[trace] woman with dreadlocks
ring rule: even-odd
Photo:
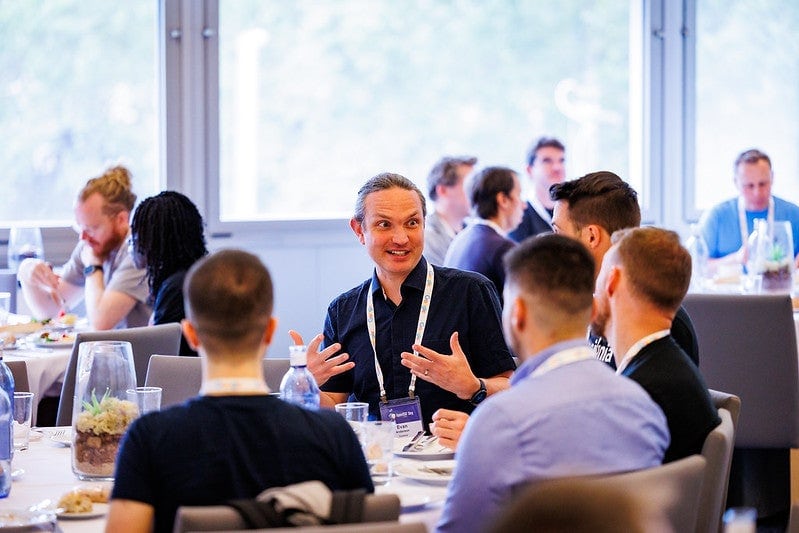
[[[151,303],[153,307],[152,324],[179,322],[185,317],[182,290],[184,278],[189,268],[199,259],[208,254],[204,234],[203,220],[197,208],[187,196],[174,191],[166,191],[144,200],[135,211],[131,225],[130,251],[137,267],[147,269]],[[182,337],[180,355],[197,355]]]

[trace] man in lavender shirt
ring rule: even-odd
[[[506,255],[503,323],[506,340],[523,362],[511,379],[511,388],[487,400],[473,414],[458,446],[457,465],[438,528],[440,532],[485,531],[518,486],[532,481],[549,478],[630,471],[660,465],[670,441],[665,415],[637,383],[616,374],[605,364],[595,359],[585,334],[592,315],[594,283],[594,261],[588,251],[577,241],[558,235],[544,235],[524,242]]]

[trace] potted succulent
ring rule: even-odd
[[[137,404],[127,399],[127,389],[136,387],[131,347],[129,342],[109,341],[81,342],[76,373],[76,400],[73,405],[72,470],[78,478],[84,480],[113,480],[116,458],[121,439],[128,427],[139,414]]]
[[[754,274],[761,277],[761,287],[763,292],[790,292],[793,284],[793,272],[794,266],[792,233],[790,223],[778,221],[769,225],[765,219],[757,219],[754,240],[755,247],[753,270]]]
[[[116,458],[120,441],[131,422],[139,415],[136,403],[110,396],[107,388],[99,401],[93,389],[91,401],[84,401],[82,405],[83,409],[78,416],[74,428],[74,467],[76,471],[90,477],[113,477]]]

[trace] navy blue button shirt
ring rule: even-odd
[[[492,283],[481,274],[434,266],[434,287],[422,345],[441,354],[452,354],[449,339],[455,331],[459,332],[459,341],[474,374],[485,379],[516,368],[502,334],[500,305],[497,292]],[[351,393],[351,399],[368,402],[370,406],[370,417],[379,418],[379,389],[374,366],[374,352],[370,343],[366,321],[366,301],[372,278],[336,298],[329,306],[324,329],[325,346],[338,342],[355,363],[355,368],[328,380],[322,387],[323,391]],[[388,399],[407,397],[411,376],[410,370],[401,364],[401,352],[412,352],[426,276],[427,262],[423,257],[401,286],[402,301],[398,307],[384,297],[375,273],[373,277],[377,289],[373,296],[375,311],[377,351]],[[470,413],[473,407],[468,400],[461,400],[454,394],[419,378],[416,382],[416,394],[420,399],[424,421],[427,425],[438,408],[446,408]]]

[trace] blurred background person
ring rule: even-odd
[[[208,254],[205,241],[203,220],[197,208],[187,196],[174,191],[166,191],[144,200],[135,211],[131,226],[130,250],[136,267],[146,269],[150,291],[150,300],[153,306],[151,324],[178,323],[185,318],[183,291],[183,284],[188,269],[198,260]],[[198,355],[189,346],[185,339],[181,338],[180,355]]]
[[[145,269],[134,266],[126,245],[129,234],[129,218],[137,197],[132,190],[130,173],[123,165],[107,169],[101,176],[90,179],[78,195],[74,210],[76,222],[75,227],[81,238],[58,276],[50,265],[39,259],[27,259],[20,264],[18,275],[24,297],[33,316],[38,319],[53,318],[84,301],[90,327],[99,330],[147,325],[151,310],[147,304],[148,292]]]
[[[424,256],[432,264],[442,267],[448,247],[454,238],[463,228],[465,219],[469,213],[469,205],[464,188],[464,180],[472,171],[477,161],[477,157],[463,156],[461,157],[444,157],[435,164],[427,178],[428,190],[428,195],[433,204],[433,208],[426,218],[425,223],[425,237]]]
[[[791,221],[793,234],[794,258],[799,254],[799,206],[772,195],[773,173],[769,156],[758,149],[751,149],[743,152],[736,158],[734,165],[734,183],[739,192],[738,196],[718,204],[703,214],[700,221],[702,235],[708,245],[709,257],[717,269],[720,264],[744,265],[747,259],[746,248],[748,237],[754,229],[754,219],[760,218],[772,221]]]
[[[515,246],[516,242],[508,238],[508,232],[518,225],[523,215],[524,203],[521,197],[521,186],[518,176],[513,170],[503,167],[487,167],[475,175],[469,184],[469,198],[475,218],[452,242],[445,258],[444,266],[481,273],[491,280],[500,296],[500,303],[505,277],[504,266],[502,260],[506,252]]]
[[[562,183],[565,179],[565,146],[557,139],[553,137],[541,137],[532,146],[528,152],[526,172],[529,178],[528,184],[530,188],[527,192],[527,202],[522,220],[516,229],[510,232],[509,237],[517,242],[521,242],[524,238],[541,233],[552,231],[552,219],[554,204],[549,195],[550,186],[557,183]]]

